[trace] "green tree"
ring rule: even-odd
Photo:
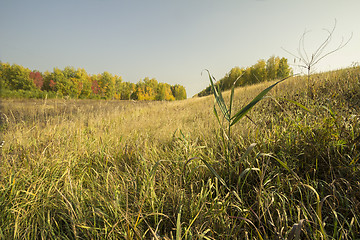
[[[33,90],[36,88],[34,83],[30,78],[30,70],[19,65],[15,64],[11,65],[12,66],[3,65],[2,77],[5,83],[4,85],[11,90],[21,90],[19,89],[26,90]]]
[[[166,87],[164,83],[159,83],[157,89],[157,94],[155,99],[159,101],[165,100],[166,98]]]
[[[235,81],[237,81],[236,84],[237,87],[242,85],[242,82],[240,78],[242,75],[244,71],[244,69],[242,69],[239,67],[235,67],[230,70],[230,71],[224,78],[224,79],[219,81],[221,82],[220,86],[222,90],[226,90],[230,89],[233,85]]]
[[[175,85],[171,87],[172,95],[174,96],[175,100],[182,100],[187,98],[186,91],[184,87],[178,84]]]
[[[281,79],[289,76],[291,72],[291,70],[288,64],[287,59],[283,57],[283,58],[280,59],[279,63],[279,67],[277,73],[277,78],[281,78]]]
[[[10,65],[7,63],[2,63],[0,60],[0,90],[4,89],[8,89],[9,87],[8,85],[9,83],[7,79],[7,72],[9,71]]]
[[[43,84],[42,89],[46,91],[52,91],[55,90],[51,88],[53,87],[49,86],[53,84],[50,84],[52,80],[51,73],[49,71],[45,71],[42,75],[43,75],[43,79],[44,83]]]
[[[254,65],[251,68],[251,75],[252,83],[261,82],[263,82],[267,80],[266,71],[266,64],[264,60],[262,58],[261,60],[257,60],[259,61]]]
[[[104,71],[99,77],[98,83],[101,90],[101,94],[102,98],[109,99],[110,99],[114,98],[115,94],[115,80],[113,76],[108,72]]]
[[[78,88],[79,82],[77,77],[76,79],[76,71],[74,67],[68,66],[64,68],[63,73],[64,79],[63,83],[65,91],[63,91],[63,95],[66,96],[71,96],[72,98],[76,98],[80,95],[81,89]]]
[[[243,85],[246,85],[253,84],[252,80],[252,76],[253,77],[251,72],[252,70],[252,68],[251,67],[247,67],[245,70],[243,75],[242,78]]]
[[[275,79],[277,78],[277,74],[279,66],[280,58],[278,57],[272,56],[267,60],[266,65],[266,69],[267,79],[270,80]]]

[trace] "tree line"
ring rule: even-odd
[[[288,60],[283,57],[283,58],[272,56],[266,61],[262,59],[255,64],[250,67],[245,68],[235,67],[230,70],[225,76],[216,83],[221,91],[230,90],[235,82],[235,87],[240,87],[244,86],[272,80],[277,79],[281,79],[289,76],[292,72],[292,71],[288,64]],[[212,94],[211,86],[210,86],[198,93],[197,96],[206,96]]]
[[[89,75],[83,68],[66,67],[62,70],[58,68],[54,68],[52,72],[47,71],[43,73],[36,70],[31,70],[20,65],[15,64],[11,65],[0,61],[0,88],[2,97],[31,97],[35,98],[54,97],[66,97],[84,99],[90,98],[93,99],[107,99],[130,100],[167,100],[169,101],[186,99],[186,91],[184,87],[178,84],[174,85],[159,82],[154,78],[151,79],[147,77],[141,80],[138,83],[124,82],[121,76],[113,75],[106,71],[100,74]]]

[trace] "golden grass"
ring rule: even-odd
[[[1,150],[0,181],[0,238],[50,239],[101,238],[119,239],[155,238],[151,231],[170,237],[180,233],[175,229],[182,229],[183,238],[199,238],[206,236],[210,239],[233,238],[284,237],[289,236],[293,225],[299,223],[303,224],[302,235],[305,239],[321,238],[326,234],[337,239],[350,239],[359,233],[359,180],[355,177],[359,172],[358,158],[359,146],[355,141],[360,133],[360,68],[351,68],[312,76],[311,93],[307,94],[306,77],[295,77],[287,80],[276,87],[247,115],[251,120],[245,118],[235,125],[232,133],[234,157],[232,164],[239,165],[231,172],[232,192],[222,189],[217,180],[198,159],[205,159],[214,166],[220,175],[224,174],[224,150],[220,141],[219,127],[213,112],[214,97],[210,96],[173,102],[151,102],[49,99],[45,100],[1,100],[1,138],[6,142]],[[243,106],[272,82],[235,89],[235,111]],[[257,143],[256,154],[251,154],[242,163],[237,163],[248,146],[253,142]],[[307,106],[314,114],[309,114],[284,98]],[[326,210],[319,219],[319,201],[314,198],[318,193],[321,203]],[[258,157],[257,153],[272,153],[279,161],[264,157]],[[280,160],[287,166],[285,171],[279,164]],[[225,101],[229,101],[229,92],[225,92]],[[329,111],[330,107],[335,113],[333,117]],[[326,221],[325,229],[320,225]]]

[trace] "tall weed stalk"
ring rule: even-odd
[[[233,126],[237,123],[260,101],[261,101],[270,90],[280,83],[289,78],[287,77],[283,79],[276,82],[270,86],[265,89],[252,99],[249,103],[234,114],[233,113],[233,109],[234,91],[236,82],[241,76],[235,81],[231,89],[230,99],[228,105],[226,104],[220,89],[218,85],[215,84],[216,80],[210,73],[208,70],[206,70],[208,74],[211,86],[215,99],[213,110],[217,120],[220,126],[221,132],[221,136],[222,144],[225,150],[225,157],[227,169],[228,184],[231,184],[231,170],[232,150],[231,131]],[[221,183],[228,187],[224,182],[224,181],[208,163],[204,160],[203,160],[206,165],[213,174],[219,179]],[[217,110],[216,106],[217,104],[223,117],[220,117]]]

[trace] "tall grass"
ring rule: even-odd
[[[231,159],[228,154],[229,148],[222,143],[223,132],[219,127],[213,111],[213,97],[196,98],[175,102],[151,102],[76,100],[3,100],[1,114],[1,137],[5,142],[1,149],[0,180],[0,239],[292,239],[358,239],[360,235],[360,167],[359,163],[360,109],[360,67],[312,75],[311,98],[307,99],[306,76],[291,78],[274,87],[265,99],[258,103],[247,114],[251,121],[246,117],[231,127]],[[234,90],[232,109],[241,109],[273,82]],[[223,94],[224,101],[230,101],[231,91]],[[218,174],[218,178],[210,171],[205,162]],[[219,179],[226,179],[227,189]],[[229,171],[227,161],[233,164]]]

